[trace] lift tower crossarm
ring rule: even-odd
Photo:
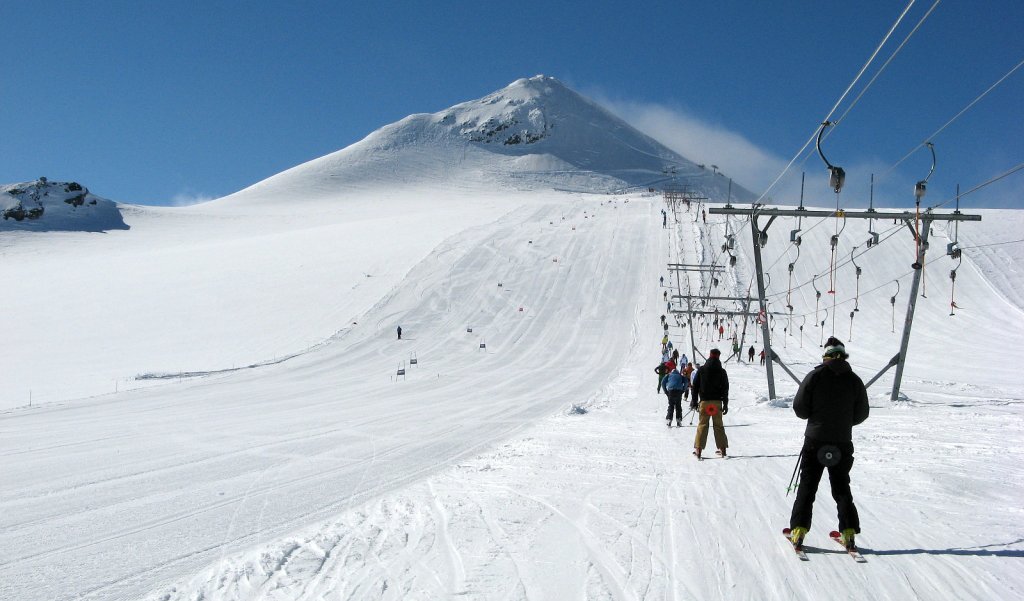
[[[715,310],[700,310],[674,309],[670,312],[674,314],[681,315],[724,315],[729,314],[735,317],[757,317],[758,313],[746,311],[737,311]]]
[[[870,219],[897,219],[905,221],[914,219],[914,213],[909,211],[899,212],[892,211],[862,210],[810,210],[806,209],[742,208],[709,207],[708,214],[737,215],[750,215],[778,217],[836,217]],[[958,213],[943,214],[933,213],[928,213],[928,218],[933,221],[981,221],[981,216]]]
[[[710,300],[729,301],[735,301],[746,302],[754,300],[752,297],[735,297],[715,296],[687,295],[675,294],[671,296],[671,298],[686,299]]]
[[[929,209],[919,216],[912,212],[878,211],[873,209],[849,211],[841,209],[835,211],[798,209],[781,209],[756,206],[744,209],[729,207],[709,207],[708,212],[712,214],[733,215],[750,215],[759,300],[762,313],[768,315],[760,248],[767,240],[767,230],[776,217],[833,217],[849,219],[892,219],[904,222],[918,243],[914,271],[901,340],[900,352],[894,357],[896,370],[890,397],[892,401],[898,400],[907,355],[919,288],[921,283],[931,223],[936,221],[943,222],[981,221],[981,215],[962,214],[958,211],[941,215]],[[767,361],[766,368],[769,398],[775,398],[775,392],[772,361]],[[775,356],[772,347],[766,319],[761,325],[766,352],[770,358]],[[757,221],[760,216],[771,216],[763,230],[758,228]],[[914,226],[919,218],[921,225],[919,229]],[[892,361],[879,375],[892,366]]]

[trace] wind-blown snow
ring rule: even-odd
[[[3,233],[0,268],[7,348],[0,376],[0,598],[5,599],[779,599],[1011,599],[1023,596],[1024,388],[1011,347],[1023,337],[1024,245],[1015,242],[1024,223],[1019,211],[978,211],[985,220],[958,229],[965,256],[956,280],[956,315],[950,317],[950,258],[942,254],[953,232],[936,223],[900,401],[888,401],[891,371],[871,387],[871,418],[856,430],[853,487],[864,530],[858,541],[869,563],[856,565],[824,535],[835,526],[827,484],[819,492],[807,563],[798,562],[781,536],[793,498],[785,493],[804,427],[788,407],[796,385],[776,368],[779,398],[768,402],[763,367],[729,361],[733,394],[726,420],[731,457],[697,462],[690,456],[694,429],[664,427],[665,398],[654,391],[664,291],[657,283],[668,262],[725,264],[716,295],[743,295],[752,275],[751,233],[744,220],[680,211],[661,229],[661,197],[524,190],[500,192],[478,183],[384,185],[382,173],[343,193],[329,191],[327,161],[301,178],[288,172],[230,198],[182,209],[121,208],[130,231]],[[874,223],[884,242],[864,253],[868,223],[804,219],[800,255],[788,241],[795,219],[774,223],[766,247],[775,349],[800,376],[815,364],[823,337],[833,332],[847,343],[854,368],[867,380],[898,351],[914,244],[904,224]],[[538,154],[510,158],[550,173],[566,158]],[[841,229],[833,296],[829,290],[829,238]],[[697,348],[730,347],[700,323]],[[673,320],[671,340],[688,351],[688,333]],[[721,248],[735,234],[735,267]],[[748,327],[743,347],[761,344]],[[863,270],[858,288],[850,251]],[[681,287],[696,290],[703,284],[695,276]]]

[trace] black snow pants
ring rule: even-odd
[[[678,421],[682,421],[682,409],[681,405],[683,389],[667,390],[668,400],[668,411],[665,419],[670,421],[674,419]],[[675,418],[673,418],[673,411],[675,414]]]
[[[804,446],[801,451],[800,482],[792,511],[790,523],[791,528],[802,527],[810,529],[812,520],[812,508],[822,474],[826,467],[819,462],[817,454],[821,447],[830,444],[839,448],[841,455],[839,463],[828,468],[831,493],[837,505],[839,531],[852,527],[856,532],[860,532],[859,518],[850,487],[850,473],[854,460],[853,456],[854,448],[852,442],[838,443],[826,443],[805,438]]]

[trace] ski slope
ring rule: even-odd
[[[250,286],[261,305],[240,310],[239,338],[260,352],[291,334],[294,345],[256,367],[232,370],[220,335],[182,371],[210,373],[148,382],[139,389],[9,410],[0,416],[3,481],[0,505],[0,599],[691,599],[813,599],[837,589],[850,599],[1007,599],[1019,597],[1024,586],[1021,451],[1024,388],[1006,344],[1024,338],[1020,309],[1008,301],[1021,287],[1019,244],[966,250],[957,288],[961,314],[951,318],[939,262],[918,312],[901,401],[889,403],[886,375],[871,390],[872,415],[855,433],[854,492],[865,528],[859,542],[869,563],[857,566],[825,536],[835,512],[825,486],[819,493],[807,564],[796,561],[781,535],[793,499],[784,495],[804,427],[787,406],[796,385],[776,369],[781,400],[767,401],[763,367],[728,362],[734,393],[726,421],[732,457],[697,462],[690,456],[694,427],[665,428],[663,397],[654,392],[665,263],[706,261],[719,251],[727,227],[736,228],[738,264],[721,279],[723,291],[744,289],[750,280],[749,231],[711,215],[707,225],[682,211],[662,230],[659,197],[531,193],[424,200],[422,192],[389,200],[411,213],[355,220],[382,204],[375,197],[310,205],[321,217],[315,223],[268,213],[268,208],[197,207],[188,212],[128,214],[126,220],[152,251],[128,273],[154,286],[146,298],[157,314],[171,313],[180,298],[155,287],[164,277],[195,295],[213,280],[227,292]],[[898,333],[890,332],[889,288],[864,296],[849,347],[855,369],[864,377],[878,370],[898,347]],[[54,255],[77,253],[79,262],[43,262],[55,282],[103,274],[113,259],[132,259],[84,234],[66,234]],[[881,285],[907,265],[907,240],[892,240],[863,258],[862,291]],[[123,337],[141,350],[136,366],[174,359],[181,332],[155,321],[146,334]],[[263,281],[242,266],[173,280],[180,258],[223,257],[233,249],[246,258],[258,249]],[[810,319],[801,339],[776,332],[778,352],[801,375],[814,363],[819,333]],[[334,291],[376,287],[325,311],[326,293],[311,293],[300,265],[329,269]],[[798,282],[818,274],[832,224],[823,223],[806,235]],[[975,242],[1003,240],[1022,223],[1018,212],[971,225]],[[38,258],[35,238],[8,242],[9,254]],[[370,278],[337,255],[381,261]],[[786,280],[786,257],[773,267],[771,294]],[[92,317],[109,332],[119,326],[117,311]],[[778,241],[765,248],[770,262],[793,251]],[[125,359],[97,348],[94,361],[109,366]],[[213,223],[220,214],[221,235],[179,223]],[[838,307],[852,294],[848,276],[834,294]],[[813,294],[804,287],[801,311],[813,311]],[[674,325],[671,338],[684,349],[685,331]],[[426,218],[444,235],[424,236]],[[729,343],[700,338],[700,350]],[[194,336],[214,321],[184,328]],[[846,323],[838,321],[835,333],[846,341]],[[233,313],[212,307],[227,322]]]
[[[70,206],[32,182],[2,187],[51,206],[40,219],[0,223],[0,304],[4,309],[0,391],[0,599],[16,600],[610,599],[619,600],[750,599],[1014,599],[1024,597],[1024,431],[1024,384],[1014,349],[1024,337],[1024,212],[979,211],[984,221],[951,228],[935,223],[901,393],[891,402],[892,370],[870,387],[871,417],[855,431],[853,489],[862,520],[865,564],[857,565],[827,538],[835,512],[826,487],[819,491],[806,564],[798,561],[781,535],[793,498],[785,494],[805,426],[790,410],[796,383],[775,366],[776,399],[768,399],[764,367],[730,360],[729,459],[693,460],[693,426],[665,428],[665,398],[654,391],[666,295],[744,296],[752,292],[753,250],[749,220],[674,209],[663,229],[661,196],[610,192],[675,184],[674,171],[715,203],[740,202],[751,194],[656,142],[552,78],[537,76],[440,112],[409,116],[346,148],[278,174],[226,198],[185,208],[148,208],[110,202]],[[898,352],[915,244],[904,222],[827,219],[775,220],[763,251],[773,349],[799,377],[818,363],[821,342],[833,333],[846,342],[854,369],[868,381]],[[721,341],[708,317],[693,323],[696,349],[762,346],[760,331],[720,305],[727,329]],[[668,263],[719,264],[718,280],[668,273]],[[668,313],[672,342],[693,356],[683,318]],[[954,240],[964,249],[962,265],[943,254]],[[809,192],[807,205],[833,206],[834,199]],[[867,249],[868,230],[882,242]]]

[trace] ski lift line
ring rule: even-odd
[[[1021,170],[1024,169],[1024,162],[1022,162],[1003,173],[988,180],[963,193],[961,193],[929,208],[928,211],[941,207],[954,200],[962,199],[965,196],[979,190]]]
[[[805,230],[800,230],[805,234],[809,233],[819,226],[825,223],[831,218],[836,216],[837,211],[816,211],[800,210],[798,215],[794,215],[799,218],[808,217],[820,217],[820,219],[813,225]],[[892,213],[879,213],[876,211],[872,211],[872,215],[866,218],[871,220],[876,219],[891,218],[898,219],[907,217],[908,213],[890,214]],[[773,263],[768,266],[767,270],[769,270],[779,263],[783,255],[779,255]]]
[[[880,240],[879,244],[894,236],[898,231],[902,229],[903,225],[897,225],[899,226],[894,226],[887,232],[887,236]],[[809,284],[813,286],[814,280],[818,277],[822,277],[822,274],[815,274],[812,279],[804,282],[796,286],[793,290],[799,290],[806,287]],[[848,259],[837,265],[837,269],[844,266],[851,261]],[[870,248],[866,249],[859,254],[861,256],[873,248],[878,247],[877,243]],[[770,299],[781,296],[782,293],[771,294],[766,297]]]
[[[890,228],[890,229],[883,233],[887,234],[885,238],[880,239],[879,244],[882,242],[890,238],[903,228],[902,224]],[[823,274],[815,274],[812,279],[797,285],[793,290],[798,290],[812,283],[814,278],[821,276]],[[835,265],[837,269],[851,262],[849,259]],[[866,249],[860,253],[861,256],[876,246],[879,246],[876,244],[871,247]],[[775,298],[781,296],[783,293],[777,293],[769,296],[769,298]]]
[[[840,124],[882,73],[927,19],[936,8],[940,4],[941,0],[936,0],[933,4],[883,64],[855,98],[839,118],[835,120],[835,125]],[[829,131],[825,139],[833,132]]]
[[[809,228],[805,230],[800,230],[805,234],[809,233],[818,226],[826,222],[831,217],[835,215],[835,211],[829,215],[820,219],[813,225]],[[780,254],[773,263],[769,265],[766,271],[769,271],[781,261],[783,255]],[[798,252],[798,259],[799,257],[799,245],[791,239],[790,244],[797,246]],[[798,217],[802,222],[803,215],[799,215]]]
[[[806,285],[810,284],[813,286],[816,278],[821,276],[821,274],[815,274],[815,276],[810,280],[800,285],[796,288],[798,290],[805,287]],[[894,226],[890,231],[891,233],[883,240],[886,240],[894,235],[903,226]],[[771,295],[766,295],[766,301],[781,295],[781,293]],[[808,309],[808,312],[804,314],[799,314],[796,316],[806,316],[812,314]],[[820,296],[820,291],[816,296],[816,303]],[[846,265],[849,261],[844,261],[840,266]],[[849,303],[849,299],[848,299],[841,304]],[[818,309],[816,309],[815,314],[817,313]],[[876,288],[871,291],[877,290]],[[864,251],[870,250],[870,248]],[[861,254],[863,255],[863,251]]]
[[[883,178],[891,172],[908,158],[916,151],[937,136],[961,116],[970,109],[1005,80],[1023,65],[1024,67],[1024,58],[1008,72],[973,100],[952,118],[942,126],[909,151],[901,158],[884,172],[880,177]]]
[[[812,213],[812,216],[821,216],[819,221],[804,231],[805,234],[826,221],[825,220],[836,215],[836,211],[800,211],[798,215],[796,211],[786,212],[786,216],[804,216],[803,213]],[[908,219],[910,214],[906,212],[900,213],[880,213],[874,210],[867,219],[884,219],[888,218],[899,219]],[[903,225],[896,225],[882,233],[889,233],[885,239],[881,239],[875,246],[892,237],[891,233],[903,228]],[[779,254],[771,264],[764,270],[768,271],[782,260],[783,254]],[[807,285],[806,281],[797,287],[797,291]],[[872,248],[869,247],[860,254],[862,255]],[[852,217],[865,217],[862,215],[852,215]],[[845,261],[838,266],[846,265]],[[780,295],[769,295],[773,298]],[[753,274],[751,282],[753,286]]]
[[[954,309],[959,307],[955,304],[955,288],[957,272],[962,265],[963,258],[962,253],[957,255],[957,265],[950,272],[951,285],[950,304],[950,316],[955,316]]]
[[[1024,243],[1024,238],[1019,240],[1007,241],[980,245],[968,246],[964,246],[960,247],[961,250],[974,249],[1003,245]]]
[[[877,47],[845,90],[822,121],[826,122],[830,120],[832,116],[856,84],[887,42],[915,2],[915,0],[910,0]],[[788,171],[799,157],[816,138],[818,134],[818,126],[805,143],[768,187],[754,202],[755,206],[762,201]]]
[[[908,276],[913,275],[915,270],[911,270],[902,274],[893,280],[889,280],[882,284],[860,294],[866,296],[878,291],[882,288],[890,285],[895,281],[897,282]],[[935,262],[946,258],[948,255],[940,255],[926,261],[926,266]],[[845,305],[853,301],[853,298],[848,298],[838,303],[837,306]],[[794,314],[794,317],[804,317],[812,315],[812,310],[806,313]],[[770,314],[781,317],[786,317],[788,314],[772,311]]]

